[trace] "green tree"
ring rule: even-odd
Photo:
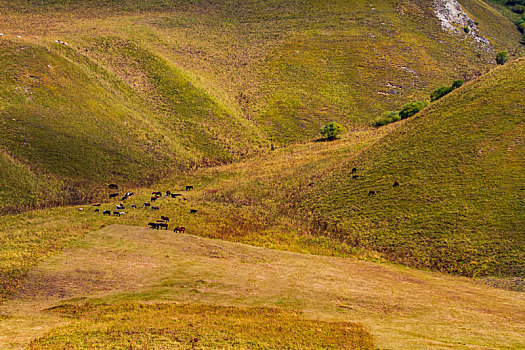
[[[346,128],[343,126],[339,124],[334,122],[330,122],[321,128],[320,132],[325,138],[329,140],[333,140],[337,138],[337,136],[341,134],[346,132]]]
[[[496,59],[497,64],[501,65],[505,64],[509,57],[509,55],[507,51],[502,51],[497,54]]]

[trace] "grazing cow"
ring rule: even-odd
[[[168,228],[168,224],[166,223],[159,223],[158,225],[159,229],[165,228],[163,229],[167,230]]]
[[[174,198],[179,197],[177,196],[182,196],[182,194],[175,193],[171,193],[171,197]]]
[[[113,215],[115,216],[119,216],[120,218],[120,212],[116,211],[113,211]]]
[[[354,173],[358,172],[357,171],[357,168],[355,167],[354,167],[351,172]]]
[[[161,220],[168,222],[169,222],[169,217],[165,216],[161,216]]]
[[[126,213],[124,212],[120,212],[120,215],[124,215]]]
[[[395,181],[393,185],[393,187],[398,187],[399,186],[399,182],[397,181]]]
[[[158,223],[150,222],[148,224],[152,229],[156,229],[158,230],[159,228]]]
[[[109,210],[104,210],[103,213],[103,215],[111,215],[111,211]]]
[[[97,207],[101,206],[101,203],[96,203],[91,205],[92,206],[96,206]]]
[[[376,195],[376,191],[372,190],[370,190],[368,194],[370,196]]]
[[[183,233],[185,232],[185,227],[175,227],[174,230],[174,232],[178,232]]]
[[[158,191],[154,192],[152,192],[152,195],[154,195],[158,197],[162,196],[162,192]]]
[[[159,210],[159,207],[155,206],[151,206],[151,209],[154,210]]]
[[[128,199],[128,195],[127,197],[126,195],[122,197],[121,200],[122,201],[126,201],[124,200]]]
[[[118,210],[122,210],[126,208],[121,204],[119,205],[117,205],[116,208]]]
[[[167,191],[166,192],[166,196],[170,196],[171,195],[171,191],[169,190]]]
[[[124,194],[128,197],[129,197],[135,194],[133,193],[135,192],[128,192]]]
[[[150,206],[151,204],[148,202],[144,202],[143,205],[144,208],[146,208]]]
[[[82,208],[78,208],[78,211],[84,211],[84,209]]]
[[[118,189],[118,185],[116,184],[111,184],[107,187],[110,189]]]
[[[190,213],[192,214],[197,213],[198,210],[194,209],[190,209]]]
[[[193,186],[191,185],[189,185],[185,187],[185,190],[188,191],[193,189]]]
[[[101,211],[99,210],[98,208],[94,210],[94,212],[98,212],[97,213]]]
[[[136,205],[134,204],[132,204],[131,207],[131,209],[137,209]]]
[[[360,176],[358,175],[352,175],[353,180],[354,179],[356,179]]]
[[[157,197],[151,197],[150,200],[151,201],[153,202],[157,200]]]
[[[118,196],[120,194],[116,193],[111,193],[113,194],[109,194],[109,198],[114,198]]]

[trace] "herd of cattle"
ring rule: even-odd
[[[120,199],[120,204],[115,206],[116,210],[113,211],[109,210],[102,210],[103,215],[111,216],[111,215],[120,217],[126,213],[120,210],[126,209],[126,208],[123,202],[135,194],[132,192],[127,192]],[[160,219],[155,222],[150,222],[147,224],[150,228],[159,230],[162,229],[168,230],[169,224],[169,217],[161,215]],[[163,196],[163,192],[159,191],[153,192],[149,202],[144,202],[142,206],[144,209],[151,208],[151,210],[160,210],[160,207],[150,204]],[[173,193],[169,190],[165,192],[167,197],[176,198],[185,201],[188,200],[179,193]],[[101,203],[96,203],[91,205],[95,207],[94,212],[100,213]],[[185,227],[175,227],[173,231],[183,233],[185,232]],[[108,195],[110,199],[119,198],[119,193],[112,193]],[[118,190],[118,184],[110,184],[107,188],[114,190]],[[186,186],[184,190],[189,191],[193,189],[193,186]],[[131,204],[129,209],[137,209],[137,205]],[[190,213],[193,214],[197,213],[197,209],[190,209]],[[83,212],[83,207],[78,210]]]

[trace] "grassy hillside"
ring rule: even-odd
[[[3,40],[0,60],[6,69],[0,73],[2,107],[0,111],[0,130],[4,136],[0,141],[3,168],[0,207],[4,210],[11,210],[50,202],[56,204],[106,198],[103,190],[108,182],[141,183],[154,181],[169,171],[186,169],[196,164],[211,164],[234,160],[253,152],[262,140],[253,127],[234,118],[208,95],[192,85],[168,62],[130,42],[121,45],[136,55],[132,58],[137,65],[142,61],[151,78],[150,85],[159,92],[158,100],[151,94],[141,96],[123,81],[88,58],[63,45],[53,44],[48,47]]]
[[[520,59],[495,70],[438,101],[376,144],[356,159],[346,162],[333,174],[319,182],[318,187],[309,193],[303,207],[354,246],[370,247],[383,252],[391,259],[412,265],[468,275],[496,274],[522,276],[525,270],[525,237],[522,229],[525,224],[525,144],[524,140],[525,108],[522,102],[525,80],[525,59]],[[351,169],[357,167],[358,179],[353,179]],[[395,181],[399,182],[399,187],[392,187]],[[369,191],[375,191],[377,195],[369,195]]]
[[[492,47],[481,46],[465,35],[445,33],[427,1],[369,3],[362,0],[333,2],[276,0],[266,1],[193,2],[180,0],[148,1],[0,1],[2,28],[0,63],[5,67],[0,76],[1,119],[0,129],[5,137],[0,142],[4,165],[12,175],[25,169],[26,174],[19,179],[7,174],[0,192],[0,207],[4,212],[44,204],[73,203],[104,198],[101,184],[109,182],[150,183],[166,173],[201,165],[211,165],[240,159],[269,148],[269,143],[292,142],[314,138],[322,124],[335,119],[352,128],[365,128],[383,112],[427,95],[429,91],[456,78],[466,79],[481,74],[493,61],[494,50],[514,46],[515,26],[480,0],[465,0],[464,7],[479,23],[481,34],[491,39]],[[55,40],[67,41],[69,45],[56,44]]]
[[[394,349],[425,349],[439,347],[451,349],[480,348],[522,348],[525,342],[523,306],[525,302],[524,294],[491,288],[470,279],[353,259],[292,253],[178,233],[120,224],[92,232],[72,242],[66,250],[41,262],[31,270],[18,294],[0,306],[0,348],[5,349],[25,349],[31,341],[34,348],[106,348],[115,346],[159,348],[177,345],[190,348],[192,338],[199,338],[195,348],[263,348],[267,347],[300,348],[311,346],[326,348],[370,347],[372,335],[375,347]],[[73,212],[71,223],[97,215]],[[114,222],[130,220],[114,217]]]

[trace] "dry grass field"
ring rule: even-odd
[[[307,255],[279,251],[188,235],[131,226],[111,225],[74,242],[62,253],[46,259],[31,271],[18,294],[1,306],[0,345],[3,349],[20,349],[31,343],[33,349],[79,348],[97,344],[96,348],[104,348],[105,344],[139,344],[141,340],[162,349],[161,329],[168,329],[186,340],[195,337],[218,347],[228,346],[219,342],[219,333],[232,341],[239,338],[238,348],[258,348],[242,342],[253,338],[257,319],[272,318],[272,313],[282,312],[284,316],[276,316],[282,329],[289,329],[288,346],[293,349],[295,340],[301,349],[301,333],[315,324],[318,330],[328,327],[334,335],[331,342],[355,339],[349,336],[339,337],[342,328],[362,334],[354,338],[370,347],[369,339],[354,323],[361,324],[372,335],[375,346],[384,349],[449,349],[522,348],[525,344],[525,294],[491,288],[467,278],[450,276],[348,258]],[[219,306],[230,306],[234,315],[247,314],[234,322]],[[225,322],[214,323],[209,331],[200,328],[216,316]],[[150,332],[142,337],[132,335],[145,329]],[[324,340],[314,337],[313,344],[322,344]],[[268,330],[258,341],[268,335],[273,339],[272,331]],[[230,333],[235,324],[242,331]],[[206,305],[216,305],[211,313]],[[284,311],[266,311],[260,307]],[[195,324],[195,328],[188,328],[187,323]],[[346,347],[335,342],[337,348]]]

